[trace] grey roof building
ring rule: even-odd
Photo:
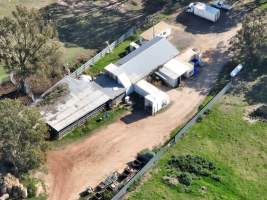
[[[67,76],[58,83],[55,87],[61,84],[66,84],[69,90],[67,94],[60,97],[58,101],[51,105],[45,105],[40,108],[42,116],[43,116],[49,126],[59,133],[63,131],[67,127],[71,125],[84,116],[93,111],[97,108],[101,106],[110,100],[110,98],[103,90],[99,85],[94,82],[88,82],[81,80],[75,79]]]
[[[139,48],[118,61],[116,64],[119,68],[120,71],[125,73],[129,78],[133,84],[149,75],[150,73],[154,71],[159,67],[167,62],[171,59],[178,55],[178,51],[167,39],[159,37],[155,37],[155,38],[147,42]]]
[[[61,97],[54,104],[43,106],[40,108],[42,116],[43,116],[47,123],[56,133],[60,137],[65,133],[69,131],[74,127],[84,122],[90,117],[103,110],[108,106],[112,105],[112,104],[122,100],[125,95],[133,91],[132,85],[143,79],[150,74],[177,55],[178,51],[175,47],[164,38],[157,37],[147,42],[139,48],[118,61],[116,65],[111,64],[106,67],[106,71],[109,71],[110,75],[99,75],[94,81],[85,79],[75,79],[68,76],[64,78],[57,84],[53,88],[60,84],[66,84],[69,89],[69,93]],[[111,77],[110,74],[114,74]]]

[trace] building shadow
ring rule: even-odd
[[[126,124],[130,124],[146,118],[149,116],[151,116],[143,109],[133,109],[133,111],[129,114],[121,118],[120,120]]]

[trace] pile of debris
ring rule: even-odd
[[[27,190],[19,181],[19,179],[9,173],[5,175],[1,174],[0,175],[0,200],[13,199],[26,199],[28,195],[27,194]]]
[[[137,155],[136,159],[128,164],[128,166],[124,169],[122,173],[120,173],[116,171],[114,172],[103,181],[99,183],[97,187],[93,189],[93,188],[89,186],[88,188],[87,188],[82,192],[80,194],[81,197],[86,197],[87,200],[110,200],[120,188],[121,188],[138,173],[155,154],[149,150],[145,150]]]

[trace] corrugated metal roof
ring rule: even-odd
[[[216,14],[220,12],[220,10],[218,9],[213,7],[201,2],[197,2],[194,7],[198,9],[198,10],[202,10],[210,13]]]
[[[48,124],[56,130],[60,131],[66,127],[79,119],[97,108],[105,103],[110,100],[110,97],[104,93],[99,85],[94,82],[89,83],[82,80],[78,80],[67,76],[63,79],[57,84],[67,84],[69,88],[69,93],[66,95],[60,98],[60,100],[52,105],[48,105],[40,108],[41,109],[41,113],[44,118]]]
[[[134,85],[135,89],[135,91],[141,95],[145,96],[150,95],[155,99],[157,99],[157,101],[165,99],[169,100],[169,96],[164,92],[159,89],[150,83],[145,80],[140,80]],[[140,91],[142,92],[139,92]]]
[[[191,68],[189,63],[185,63],[177,60],[178,59],[173,59],[167,62],[167,63],[163,65],[163,68],[166,68],[174,73],[179,77],[186,73],[186,72],[190,71],[192,67]]]
[[[174,80],[178,79],[178,78],[181,76],[177,74],[169,69],[165,67],[161,67],[163,68],[160,68],[158,72],[162,75],[163,75],[164,78],[166,76]]]
[[[139,48],[118,61],[116,64],[121,66],[118,67],[129,77],[129,78],[133,84],[149,75],[149,74],[155,70],[160,66],[164,64],[174,57],[178,54],[178,50],[167,40],[165,38],[157,37],[156,37],[150,41],[147,42]]]

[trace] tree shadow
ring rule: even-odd
[[[57,3],[52,4],[47,6],[41,10],[45,19],[54,21],[59,35],[59,40],[66,44],[70,44],[90,49],[101,49],[106,46],[105,42],[115,39],[122,34],[131,27],[138,21],[144,18],[146,14],[143,9],[132,10],[124,11],[120,8],[119,10],[120,4],[127,2],[127,0],[123,0],[116,4],[112,3],[106,4],[102,4],[96,1],[81,1],[75,0],[66,5],[61,5]]]
[[[248,3],[246,4],[241,6],[237,6],[231,10],[229,11],[221,11],[221,15],[218,21],[214,23],[203,18],[194,15],[194,14],[190,13],[182,12],[177,16],[176,21],[176,22],[181,24],[185,26],[185,31],[194,34],[220,33],[225,32],[236,26],[242,21],[242,19],[247,12],[251,10],[255,7],[254,3]]]
[[[217,47],[218,48],[209,50],[203,53],[204,67],[200,67],[199,70],[199,74],[188,80],[186,80],[186,86],[200,92],[201,95],[208,95],[212,93],[216,93],[216,91],[220,88],[222,88],[229,79],[229,71],[233,68],[232,65],[229,65],[230,58],[228,54],[226,52],[226,48],[224,42],[220,42],[217,46]]]
[[[267,103],[267,76],[260,77],[256,84],[251,87],[245,94],[245,100],[250,104]]]

